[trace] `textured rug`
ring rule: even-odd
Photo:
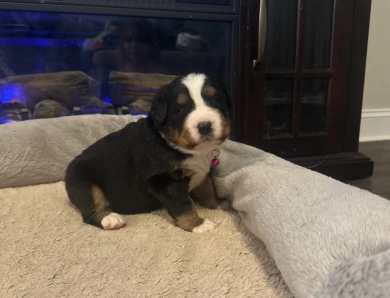
[[[236,297],[288,298],[292,296],[264,245],[260,240],[248,232],[238,215],[233,211],[216,211],[200,209],[199,213],[219,224],[218,228],[208,233],[196,234],[185,232],[171,224],[170,218],[164,211],[134,216],[126,216],[127,224],[125,228],[115,231],[105,231],[83,224],[78,213],[69,203],[62,182],[57,183],[0,190],[0,250],[1,275],[0,280],[0,297],[117,297]]]

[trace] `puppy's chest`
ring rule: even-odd
[[[190,177],[189,187],[189,191],[190,191],[200,184],[205,177],[209,172],[210,170],[211,160],[212,158],[205,155],[198,155],[187,159],[183,163],[181,167],[183,171],[184,175]]]

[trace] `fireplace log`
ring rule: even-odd
[[[43,100],[38,103],[35,107],[33,115],[33,118],[36,119],[49,118],[53,118],[65,116],[70,116],[72,113],[72,111],[68,109],[62,104],[56,101],[50,100]]]
[[[8,100],[21,102],[26,107],[31,110],[40,102],[44,100],[50,100],[58,102],[70,110],[75,106],[79,106],[92,105],[101,108],[106,107],[106,104],[97,97],[99,87],[98,83],[86,74],[80,71],[63,71],[65,72],[38,74],[33,74],[8,77],[0,81],[0,89],[4,90],[8,88],[9,91],[1,93],[5,93],[14,98],[9,98]]]
[[[128,107],[130,114],[135,115],[142,114],[146,114],[150,111],[151,107],[151,100],[150,100],[139,99],[134,102],[130,103]]]
[[[156,91],[164,85],[168,84],[174,80],[177,77],[172,75],[157,74],[153,73],[149,74],[112,71],[110,74],[109,82],[110,90],[110,98],[113,105],[120,106],[130,106],[130,110],[133,109],[140,113],[146,112],[150,107],[150,105]]]

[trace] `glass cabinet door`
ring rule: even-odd
[[[312,0],[304,1],[292,0],[288,1],[280,0],[269,0],[267,4],[267,30],[265,60],[265,113],[266,123],[264,131],[264,138],[277,138],[289,136],[299,136],[316,133],[326,133],[327,100],[329,83],[331,76],[330,62],[332,42],[334,0]]]
[[[258,121],[246,120],[256,116],[254,111],[246,112],[246,116],[242,118],[247,132],[245,138],[254,145],[285,157],[317,153],[321,154],[337,150],[337,140],[343,132],[335,129],[345,115],[338,111],[346,102],[347,96],[343,86],[347,85],[348,71],[346,66],[349,60],[348,46],[351,37],[346,34],[351,25],[350,15],[342,15],[346,11],[353,11],[353,1],[327,0],[266,0],[256,1],[248,0],[247,31],[248,52],[244,54],[247,68],[243,67],[248,73],[242,88],[250,95],[244,95],[244,100],[257,111]]]

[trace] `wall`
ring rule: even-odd
[[[390,139],[390,16],[390,0],[372,0],[368,48],[365,80],[362,117],[360,136],[360,141],[368,141]]]

